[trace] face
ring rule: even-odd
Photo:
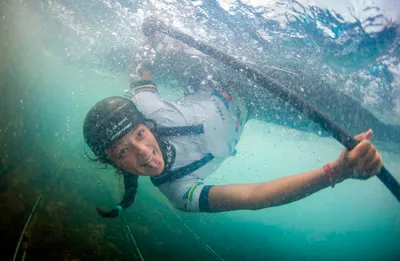
[[[164,160],[158,143],[151,131],[143,124],[142,123],[125,135],[110,148],[106,152],[109,158],[121,169],[130,173],[143,176],[153,176],[161,174],[164,169]]]

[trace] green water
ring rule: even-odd
[[[141,178],[136,204],[116,219],[104,220],[97,216],[94,206],[112,207],[121,197],[123,187],[112,169],[105,170],[85,159],[82,125],[85,114],[94,103],[107,96],[121,95],[128,85],[128,75],[66,66],[57,52],[58,45],[52,50],[46,49],[48,39],[41,38],[45,18],[25,5],[3,5],[1,10],[0,45],[0,111],[0,156],[1,160],[0,199],[2,256],[2,260],[11,260],[23,226],[38,196],[42,193],[43,199],[28,230],[27,260],[139,260],[123,219],[126,218],[144,260],[395,260],[400,260],[400,205],[376,177],[366,181],[346,181],[333,189],[329,188],[298,202],[285,206],[256,211],[243,211],[215,214],[195,214],[176,212],[159,191],[153,187],[147,178]],[[265,181],[318,168],[336,158],[342,148],[335,140],[250,120],[237,149],[238,154],[224,162],[223,166],[204,182],[211,184],[242,183]],[[379,144],[386,167],[400,181],[400,150],[389,149],[389,144]],[[177,87],[159,85],[163,97],[174,99],[182,93]]]

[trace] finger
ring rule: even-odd
[[[381,171],[383,166],[383,162],[381,154],[379,154],[379,160],[380,158],[379,163],[379,164],[376,170],[376,172],[378,175]]]
[[[350,165],[355,166],[353,165],[359,166],[360,161],[361,163],[362,158],[366,156],[372,145],[369,141],[370,140],[363,140],[352,150],[349,152],[348,157]]]
[[[380,159],[378,158],[374,158],[373,160],[368,162],[368,166],[366,165],[363,166],[356,169],[356,172],[358,176],[358,178],[363,179],[367,179],[377,174],[380,163]]]
[[[359,158],[365,158],[370,151],[373,146],[371,142],[369,140],[365,139],[366,140],[363,140],[357,145],[355,150],[354,150]]]
[[[374,162],[371,166],[369,171],[374,174],[374,175],[379,173],[383,165],[382,158],[380,154],[381,153],[377,153],[375,157]]]
[[[383,165],[382,159],[380,153],[376,152],[373,158],[368,161],[367,165],[361,166],[357,166],[354,173],[353,172],[353,176],[359,179],[367,179],[379,173]]]
[[[368,177],[367,172],[363,171],[359,171],[355,170],[352,175],[352,177],[358,179],[362,180],[366,180]]]
[[[372,129],[369,129],[366,133],[366,139],[370,140],[371,136],[372,138],[373,133]]]
[[[377,158],[373,161],[373,162],[370,167],[367,171],[370,175],[371,176],[378,174],[380,170],[382,163],[381,159],[379,158],[381,157]]]
[[[368,151],[361,159],[361,160],[363,163],[362,169],[370,169],[372,164],[374,164],[376,160],[378,160],[376,156],[377,156],[377,152],[375,147],[371,145],[370,149]]]

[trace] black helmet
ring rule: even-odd
[[[105,156],[105,150],[107,149],[127,133],[136,127],[138,124],[143,122],[144,117],[131,100],[121,97],[110,97],[102,100],[95,104],[86,115],[83,127],[83,133],[85,141],[97,157],[101,157]]]

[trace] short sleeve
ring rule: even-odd
[[[131,99],[136,106],[143,115],[148,119],[154,120],[161,126],[179,126],[183,124],[187,125],[185,117],[194,114],[192,112],[183,106],[179,106],[175,103],[164,100],[160,95],[154,84],[149,84],[136,87],[132,89],[132,95]],[[185,110],[185,113],[181,112],[181,110]]]
[[[188,212],[210,212],[208,199],[209,191],[213,185],[206,185],[201,182],[201,179],[193,178],[187,178],[185,177],[180,179],[173,182],[166,183],[159,186],[160,191],[165,195],[174,207],[180,210]]]
[[[143,114],[147,115],[152,113],[158,108],[163,105],[163,100],[160,96],[158,90],[154,84],[150,83],[144,85],[142,85],[132,88],[132,98],[131,98],[133,102]]]

